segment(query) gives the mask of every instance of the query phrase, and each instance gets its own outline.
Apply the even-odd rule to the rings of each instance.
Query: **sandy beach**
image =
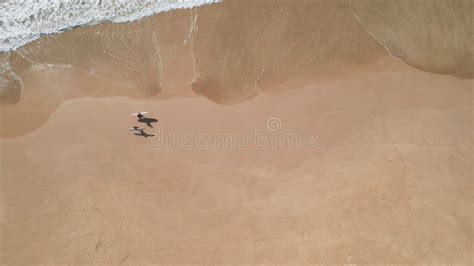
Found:
[[[312,84],[278,93],[262,93],[250,101],[231,106],[217,105],[202,97],[179,98],[146,101],[123,98],[83,98],[63,102],[44,126],[24,136],[2,140],[2,261],[8,264],[51,263],[131,263],[201,264],[350,263],[471,263],[472,233],[472,91],[471,82],[419,71],[387,56],[371,68],[336,81]],[[229,133],[238,137],[257,129],[268,134],[291,132],[318,134],[317,149],[259,149],[251,143],[245,150],[228,150],[212,147],[206,150],[183,150],[178,146],[157,147],[159,139],[146,140],[132,135],[125,130],[134,120],[129,114],[136,110],[148,110],[160,120],[152,131],[166,136],[185,132],[191,135]],[[265,124],[270,117],[279,117],[281,125],[277,132],[270,132]]]
[[[231,3],[163,13],[136,22],[119,24],[105,23],[44,37],[13,52],[3,53],[1,59],[9,64],[4,70],[9,86],[1,92],[9,103],[0,105],[0,265],[107,264],[225,265],[388,264],[473,264],[473,88],[469,63],[451,64],[458,50],[437,61],[422,60],[430,43],[419,43],[424,49],[397,58],[362,28],[361,21],[369,23],[363,4],[344,5],[329,1],[313,2],[303,7],[286,3],[269,7],[261,3]],[[159,120],[150,129],[129,115],[140,110]],[[127,131],[133,125],[144,126],[154,137],[144,138]],[[307,25],[306,10],[318,21]],[[411,41],[406,41],[396,49],[411,49]],[[342,43],[333,32],[347,32]],[[382,35],[374,18],[373,33]],[[355,20],[350,9],[360,15],[360,21]],[[12,89],[21,85],[20,93]],[[337,23],[328,23],[337,16]]]

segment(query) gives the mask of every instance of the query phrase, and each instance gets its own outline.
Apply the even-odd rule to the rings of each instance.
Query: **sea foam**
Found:
[[[161,12],[177,9],[190,8],[198,6],[220,2],[220,0],[0,0],[0,51],[5,51],[14,50],[34,40],[38,39],[41,35],[58,33],[78,26],[89,25],[93,25],[101,22],[108,21],[119,23],[132,21]]]

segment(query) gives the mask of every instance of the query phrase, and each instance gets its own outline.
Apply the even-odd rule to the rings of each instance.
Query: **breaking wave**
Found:
[[[220,2],[220,0],[86,0],[75,0],[71,1],[55,0],[0,1],[0,51],[8,51],[13,50],[39,38],[41,35],[58,33],[68,29],[84,25],[92,25],[106,21],[117,22],[115,23],[134,21],[153,14],[177,9],[190,8],[198,6]]]

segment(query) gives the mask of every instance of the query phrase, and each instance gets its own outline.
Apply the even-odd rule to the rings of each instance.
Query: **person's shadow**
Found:
[[[153,134],[149,134],[145,132],[142,132],[138,133],[134,133],[134,135],[138,136],[142,136],[146,138],[148,137],[152,137],[156,136]]]
[[[143,123],[144,123],[148,126],[152,128],[153,128],[152,122],[153,123],[159,122],[158,121],[158,120],[154,118],[153,118],[142,117],[137,120],[137,121]]]

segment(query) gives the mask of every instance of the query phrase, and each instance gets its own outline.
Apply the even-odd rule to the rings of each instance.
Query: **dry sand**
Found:
[[[2,235],[0,250],[2,264],[115,264],[127,263],[198,264],[355,263],[421,263],[472,264],[473,225],[472,126],[472,81],[420,71],[390,57],[384,57],[371,65],[332,81],[295,83],[294,89],[275,93],[261,93],[252,100],[231,106],[218,105],[203,97],[176,98],[145,101],[120,97],[75,99],[64,102],[43,126],[25,135],[1,139]],[[128,115],[138,110],[150,111],[160,121],[152,131],[164,136],[186,132],[191,135],[229,133],[239,136],[259,130],[268,134],[296,133],[318,135],[317,149],[284,150],[260,150],[251,144],[244,150],[227,151],[220,149],[182,151],[176,147],[152,149],[144,138],[134,136],[126,129],[137,123]],[[273,133],[265,127],[269,117],[279,117],[282,127]],[[34,105],[29,111],[34,115]]]

